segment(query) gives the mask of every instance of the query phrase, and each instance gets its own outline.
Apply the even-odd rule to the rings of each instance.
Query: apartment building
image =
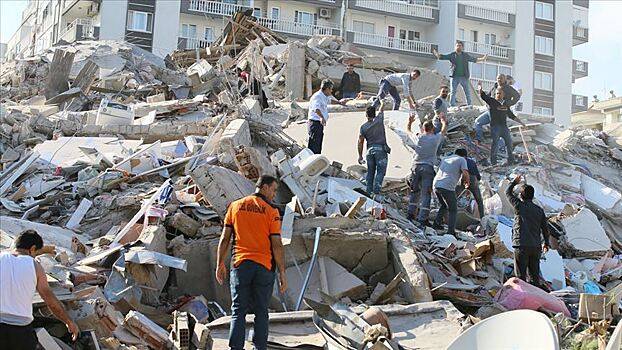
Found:
[[[572,47],[587,42],[589,34],[588,25],[589,0],[515,0],[493,1],[470,0],[161,0],[32,0],[23,15],[23,25],[14,36],[16,40],[8,42],[11,55],[30,54],[61,40],[70,41],[88,38],[126,40],[162,56],[176,49],[189,49],[205,47],[220,35],[231,14],[243,9],[252,9],[260,23],[292,39],[306,39],[315,34],[339,35],[365,52],[378,56],[387,55],[409,65],[434,68],[445,74],[449,74],[449,62],[436,60],[431,51],[452,52],[456,40],[464,41],[466,51],[476,55],[488,55],[488,62],[471,65],[472,84],[482,83],[486,89],[493,85],[497,73],[514,75],[522,90],[522,110],[527,113],[555,115],[560,124],[570,125],[570,113],[587,107],[587,97],[572,94],[572,83],[588,74],[588,63],[572,57]]]

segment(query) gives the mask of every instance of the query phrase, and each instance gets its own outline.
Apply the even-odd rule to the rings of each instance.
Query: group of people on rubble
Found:
[[[268,333],[268,308],[275,280],[278,279],[278,291],[282,294],[287,288],[283,247],[280,237],[281,221],[278,210],[273,203],[278,187],[278,179],[263,174],[256,182],[256,193],[233,202],[228,207],[218,248],[216,278],[219,283],[224,283],[228,273],[232,302],[232,316],[230,329],[229,346],[233,349],[243,349],[245,344],[246,313],[255,313],[253,342],[256,349],[266,349]],[[469,157],[466,149],[458,148],[449,156],[439,161],[441,146],[448,129],[448,107],[455,106],[457,88],[461,85],[466,97],[467,104],[471,104],[468,62],[483,62],[487,56],[476,59],[463,51],[463,43],[458,41],[454,52],[443,56],[434,51],[436,58],[451,61],[451,92],[448,86],[441,86],[438,97],[434,101],[434,117],[424,122],[414,136],[414,155],[411,175],[408,181],[410,189],[408,217],[421,227],[430,226],[441,231],[447,214],[447,234],[456,235],[457,192],[470,191],[477,204],[478,216],[483,217],[485,213],[479,186],[480,174],[475,159]],[[64,323],[75,341],[80,330],[68,316],[50,288],[43,267],[33,259],[44,242],[37,232],[27,229],[16,238],[14,251],[0,253],[0,275],[2,282],[0,297],[0,342],[8,348],[32,349],[36,348],[36,337],[32,324],[32,299],[36,290],[55,316]],[[411,111],[417,110],[418,105],[411,93],[410,84],[421,76],[419,69],[411,72],[389,74],[380,81],[378,94],[366,111],[366,121],[360,128],[357,147],[360,164],[367,164],[366,190],[375,200],[381,200],[380,191],[387,168],[390,149],[387,143],[384,125],[384,96],[392,96],[394,111],[400,108],[401,99],[397,88],[402,87]],[[527,270],[532,284],[539,286],[539,262],[541,253],[547,251],[549,235],[544,210],[533,203],[534,187],[524,184],[517,197],[513,190],[521,181],[520,175],[514,178],[505,193],[515,212],[512,242],[515,253],[515,273],[520,279],[527,280]],[[512,141],[506,120],[510,118],[522,123],[510,109],[520,98],[520,93],[513,88],[508,78],[500,74],[493,89],[487,94],[478,86],[480,96],[490,109],[475,120],[476,144],[482,141],[484,125],[490,124],[492,139],[491,164],[495,165],[499,139],[504,141],[509,164],[513,164]],[[320,89],[311,97],[308,117],[309,147],[314,153],[321,153],[324,130],[328,120],[328,104],[335,102],[343,104],[360,94],[360,78],[350,64],[338,88],[343,97],[340,101],[333,97],[333,83],[329,80],[322,81]],[[440,207],[433,223],[428,222],[432,192],[437,196]],[[231,269],[227,272],[227,254],[231,250]],[[411,114],[408,121],[409,132],[415,120],[415,115]],[[363,148],[366,143],[367,152],[364,159]]]

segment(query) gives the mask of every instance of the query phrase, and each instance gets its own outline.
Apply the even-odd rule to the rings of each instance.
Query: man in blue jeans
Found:
[[[504,91],[502,87],[497,88],[494,94],[494,98],[490,97],[484,92],[483,92],[481,84],[478,84],[478,91],[481,97],[488,105],[491,118],[491,133],[492,137],[491,154],[490,165],[497,165],[497,156],[499,143],[499,139],[503,138],[506,146],[507,156],[507,164],[510,165],[514,164],[513,149],[513,144],[511,134],[507,124],[507,118],[513,119],[523,126],[526,126],[521,120],[516,117],[510,109],[504,102]]]
[[[439,54],[434,48],[433,53],[439,60],[449,60],[451,64],[451,93],[450,102],[451,106],[456,106],[456,98],[458,85],[460,85],[465,93],[467,105],[471,105],[472,103],[470,92],[470,84],[469,80],[470,76],[469,67],[469,62],[483,62],[487,59],[487,54],[480,58],[476,58],[463,51],[464,47],[464,43],[462,41],[458,40],[455,45],[455,51],[448,54]]]
[[[495,93],[498,87],[502,87],[504,94],[504,103],[507,107],[511,107],[517,103],[520,99],[520,93],[513,88],[509,83],[505,75],[500,73],[497,77],[497,81],[489,92],[489,96],[494,96]],[[478,146],[483,138],[483,126],[491,123],[490,111],[486,111],[479,116],[475,121],[474,126],[475,132],[476,130],[475,142]]]
[[[384,102],[381,102],[378,114],[376,116],[376,109],[373,105],[366,108],[367,122],[360,127],[360,132],[358,144],[358,163],[363,165],[363,145],[367,141],[367,150],[366,159],[368,169],[366,179],[367,193],[374,198],[379,197],[388,164],[388,154],[390,151],[386,141],[386,135],[384,125]]]
[[[255,314],[253,342],[255,349],[263,350],[267,349],[268,327],[268,305],[272,294],[275,277],[275,262],[279,272],[279,293],[284,293],[287,287],[283,248],[280,235],[281,222],[279,212],[272,203],[278,187],[276,178],[263,174],[257,181],[255,193],[231,203],[228,207],[218,248],[216,276],[218,283],[223,285],[227,271],[225,260],[233,236],[232,257],[231,261],[233,266],[230,275],[230,283],[232,303],[232,316],[229,339],[229,348],[244,350],[246,323],[245,318],[248,310]]]
[[[455,228],[457,217],[457,202],[455,189],[461,179],[465,188],[470,187],[470,179],[467,162],[467,150],[462,148],[456,150],[454,154],[442,160],[437,173],[434,179],[433,185],[435,193],[439,202],[440,206],[432,227],[438,230],[443,229],[442,223],[446,214],[448,215],[448,222],[447,234],[455,235]]]
[[[421,226],[429,226],[428,219],[429,215],[433,180],[435,175],[434,166],[437,161],[437,151],[442,140],[447,131],[447,122],[444,114],[440,114],[441,128],[440,133],[435,133],[433,121],[425,121],[422,127],[423,134],[415,136],[414,145],[414,151],[412,171],[409,181],[410,191],[408,209],[408,220],[414,220],[417,209],[419,210],[415,221]],[[410,118],[407,129],[410,131],[414,118]]]
[[[379,91],[377,97],[372,104],[376,109],[388,93],[392,98],[394,102],[393,106],[393,110],[400,110],[401,100],[397,87],[402,86],[403,88],[403,92],[409,104],[409,109],[414,110],[418,107],[411,92],[411,83],[420,77],[421,72],[416,69],[409,73],[395,73],[385,76],[379,83]]]

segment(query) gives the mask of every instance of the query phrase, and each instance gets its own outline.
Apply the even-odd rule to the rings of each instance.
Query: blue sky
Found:
[[[589,42],[575,47],[573,51],[573,58],[582,60],[589,61],[589,77],[578,79],[573,88],[573,93],[589,96],[591,101],[592,95],[596,94],[601,98],[605,97],[605,92],[614,89],[618,95],[622,95],[622,27],[620,14],[622,14],[622,0],[590,0],[589,21]],[[21,12],[26,7],[27,0],[0,0],[0,42],[7,42],[15,30],[19,27],[21,20]]]

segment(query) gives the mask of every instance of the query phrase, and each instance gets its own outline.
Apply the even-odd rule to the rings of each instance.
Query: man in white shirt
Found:
[[[397,87],[402,86],[404,94],[408,101],[410,109],[414,110],[417,106],[410,89],[412,81],[416,80],[421,74],[419,70],[414,70],[409,73],[396,73],[390,74],[381,79],[379,86],[378,99],[375,100],[373,106],[377,109],[381,101],[388,93],[394,101],[393,110],[399,110],[401,102],[401,99]]]
[[[320,90],[313,94],[310,100],[308,115],[308,132],[309,136],[308,143],[308,148],[315,154],[320,154],[322,150],[324,131],[328,118],[328,105],[331,101],[335,101],[340,104],[344,105],[350,99],[344,99],[337,101],[335,97],[332,96],[334,84],[331,80],[326,79],[321,82]]]
[[[0,295],[0,343],[2,348],[15,349],[34,350],[37,346],[37,338],[31,323],[34,318],[32,312],[32,304],[35,291],[39,294],[53,315],[65,324],[74,341],[78,338],[79,328],[67,315],[62,305],[49,287],[44,269],[34,258],[37,251],[43,247],[43,241],[40,235],[34,230],[26,230],[18,235],[15,241],[15,250],[0,253],[0,280],[2,284]]]

